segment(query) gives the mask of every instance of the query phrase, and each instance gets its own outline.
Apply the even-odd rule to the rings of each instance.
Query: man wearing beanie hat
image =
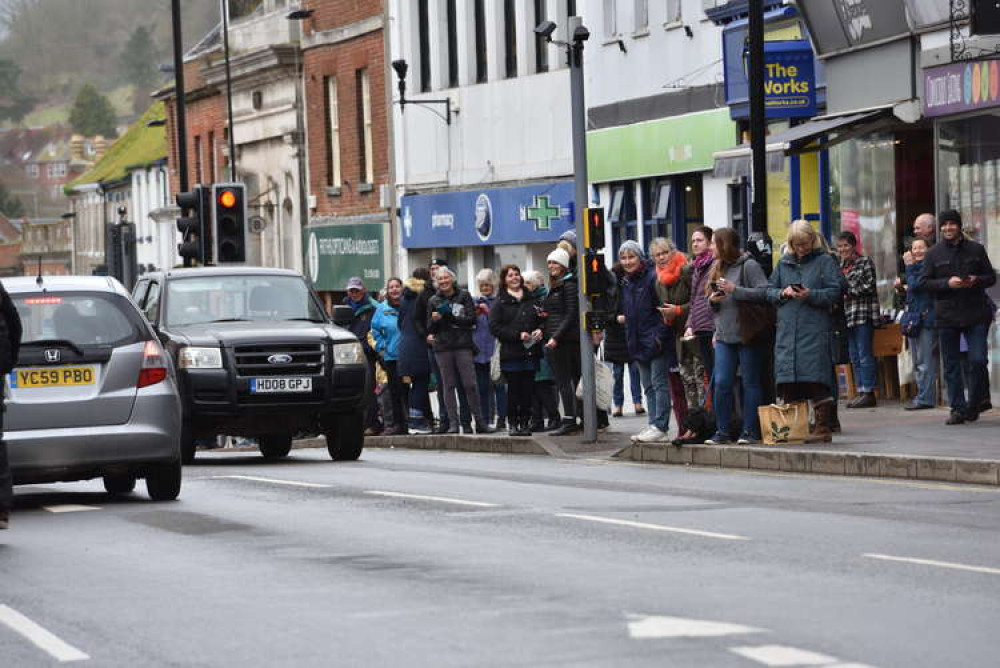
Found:
[[[919,287],[926,289],[934,295],[935,327],[938,333],[951,411],[947,424],[952,425],[975,421],[989,399],[987,373],[987,339],[995,308],[986,294],[986,289],[996,284],[996,275],[986,251],[982,245],[963,236],[961,216],[956,210],[946,210],[938,216],[942,240],[927,252]],[[967,398],[960,360],[961,339],[964,335],[968,348],[969,386]]]

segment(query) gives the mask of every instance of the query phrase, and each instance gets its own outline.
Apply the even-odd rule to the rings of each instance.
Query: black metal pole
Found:
[[[229,41],[229,0],[221,0],[221,6],[223,26],[227,96],[228,126],[229,152],[230,181],[237,181],[237,166],[234,131],[233,116],[232,87]]]
[[[176,132],[178,164],[176,166],[179,184],[179,192],[187,192],[189,188],[187,165],[186,114],[185,109],[185,91],[183,61],[183,50],[180,0],[171,0],[172,23],[176,105]]]
[[[752,199],[749,232],[759,232],[767,235],[767,215],[766,128],[764,91],[765,70],[764,57],[764,17],[763,0],[749,0],[748,50],[749,48],[748,68],[750,127],[750,134],[752,157]]]

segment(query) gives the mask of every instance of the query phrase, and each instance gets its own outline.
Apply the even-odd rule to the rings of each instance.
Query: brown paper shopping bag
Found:
[[[764,444],[771,445],[793,443],[804,443],[809,435],[809,407],[807,401],[798,401],[788,404],[774,404],[759,406],[758,411]]]

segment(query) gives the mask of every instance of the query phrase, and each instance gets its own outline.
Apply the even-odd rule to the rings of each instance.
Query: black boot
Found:
[[[550,434],[553,436],[562,436],[574,434],[580,431],[582,429],[573,418],[563,418],[561,426]]]
[[[522,418],[520,425],[520,435],[528,437],[532,436],[532,431],[531,427],[532,423],[530,418]]]

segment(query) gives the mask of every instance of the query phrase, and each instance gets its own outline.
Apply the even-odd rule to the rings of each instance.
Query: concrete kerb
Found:
[[[611,456],[616,459],[672,465],[689,465],[750,470],[791,472],[841,476],[870,477],[965,483],[1000,486],[1000,461],[957,458],[897,455],[808,449],[800,447],[765,447],[722,445],[710,445],[630,444]]]

